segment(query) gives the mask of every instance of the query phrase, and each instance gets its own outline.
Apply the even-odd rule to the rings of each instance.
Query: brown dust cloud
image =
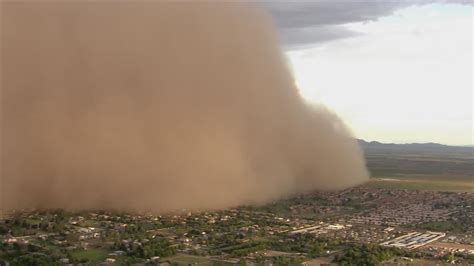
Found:
[[[25,208],[101,209],[162,212],[181,210],[211,210],[247,204],[260,204],[281,198],[312,191],[341,189],[364,182],[368,177],[363,158],[357,144],[340,119],[322,106],[308,105],[300,96],[277,39],[270,16],[258,5],[249,3],[72,1],[66,2],[2,1],[1,6],[1,211]]]

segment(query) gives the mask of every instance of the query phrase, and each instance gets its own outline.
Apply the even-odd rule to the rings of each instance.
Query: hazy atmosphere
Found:
[[[368,177],[358,145],[340,120],[331,112],[320,106],[310,106],[300,96],[282,53],[269,16],[260,8],[251,4],[214,4],[130,3],[9,3],[2,3],[2,172],[2,203],[4,209],[37,207],[84,209],[89,208],[109,208],[133,210],[171,211],[183,208],[213,209],[252,203],[262,203],[285,196],[316,190],[339,189],[364,182]]]

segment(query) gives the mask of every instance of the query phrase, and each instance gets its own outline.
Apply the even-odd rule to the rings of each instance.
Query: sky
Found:
[[[276,24],[281,42],[301,94],[308,102],[326,105],[341,117],[357,138],[392,143],[433,142],[454,145],[473,145],[473,128],[472,118],[474,111],[472,86],[473,68],[472,40],[474,33],[473,6],[461,1],[439,2],[417,1],[374,1],[366,2],[315,1],[309,2],[266,2]]]

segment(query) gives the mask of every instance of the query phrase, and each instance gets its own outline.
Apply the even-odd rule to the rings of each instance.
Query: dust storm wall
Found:
[[[3,210],[29,207],[42,208],[93,209],[101,208],[161,212],[182,209],[214,209],[246,204],[264,203],[285,196],[317,190],[339,189],[364,182],[367,178],[364,162],[356,142],[340,120],[325,108],[306,104],[299,94],[278,45],[270,18],[257,5],[237,3],[89,2],[1,2],[1,9],[1,112],[1,169]]]

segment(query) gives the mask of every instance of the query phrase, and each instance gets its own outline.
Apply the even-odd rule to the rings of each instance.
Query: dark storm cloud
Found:
[[[359,35],[359,33],[346,29],[343,25],[349,23],[373,21],[381,17],[393,14],[396,10],[413,5],[420,5],[432,3],[441,3],[472,4],[471,1],[458,0],[456,1],[388,1],[384,0],[360,1],[356,0],[348,1],[329,1],[264,1],[263,4],[273,17],[274,22],[277,27],[282,45],[287,49],[299,48],[308,46],[313,44],[351,37]]]
[[[294,28],[280,29],[279,32],[280,40],[285,46],[285,48],[290,49],[304,48],[310,46],[315,43],[319,43],[329,41],[341,39],[360,35],[361,34],[347,29],[341,26],[335,26],[329,25],[327,26],[312,27],[298,28]]]
[[[395,9],[408,5],[403,2],[372,1],[368,2],[338,2],[332,1],[306,2],[287,1],[283,2],[265,2],[265,4],[273,15],[275,23],[280,29],[295,28],[301,28],[325,25],[334,25],[355,22],[374,20],[381,16],[390,15]]]
[[[409,4],[405,2],[367,1],[362,2],[358,1],[347,2],[337,1],[301,2],[291,1],[264,2],[264,6],[269,10],[278,29],[282,44],[287,48],[299,47],[312,44],[350,37],[358,35],[358,33],[341,26],[346,23],[361,22],[375,20],[380,17],[392,14],[396,10]]]

